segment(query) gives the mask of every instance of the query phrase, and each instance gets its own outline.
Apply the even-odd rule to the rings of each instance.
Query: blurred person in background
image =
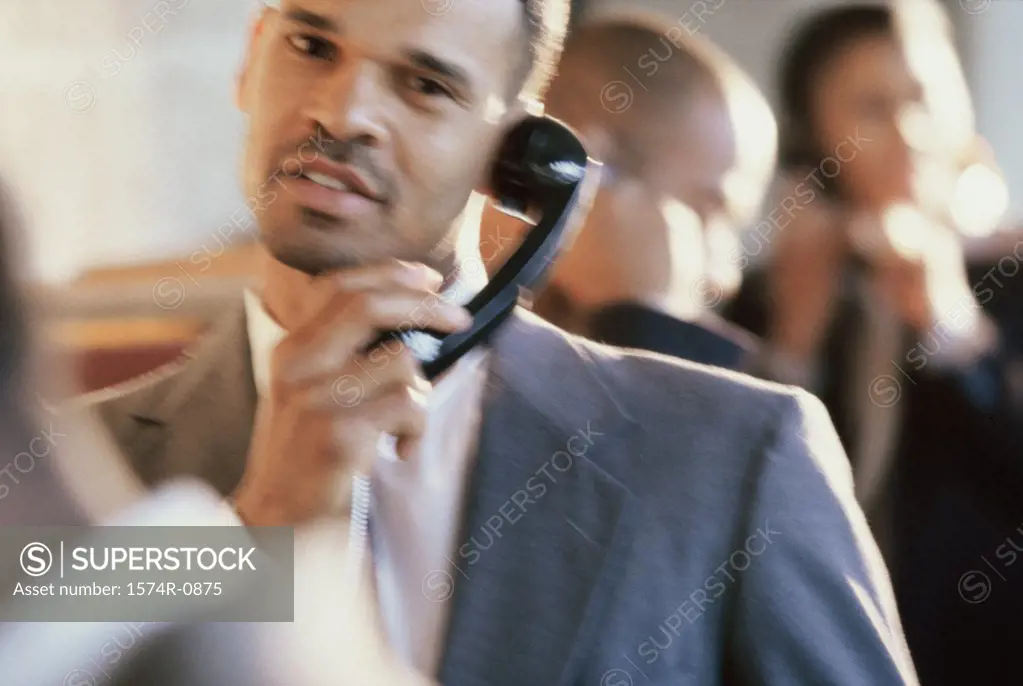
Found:
[[[82,431],[88,427],[57,416],[52,407],[74,393],[67,383],[70,376],[55,350],[44,349],[31,311],[24,294],[25,275],[18,272],[19,266],[26,263],[21,253],[23,238],[14,199],[8,188],[0,184],[0,347],[0,525],[68,525],[85,523],[93,517],[110,512],[130,500],[130,494],[105,492],[106,465],[118,473],[125,473],[116,459],[105,459],[113,455],[111,447],[96,431]],[[62,459],[83,452],[83,464],[88,465],[95,459],[100,473],[77,472],[77,479],[62,471]],[[111,501],[109,506],[101,504],[108,496]]]
[[[767,102],[745,74],[715,46],[656,13],[633,10],[604,10],[580,25],[571,36],[546,103],[546,113],[575,127],[606,167],[593,207],[575,241],[552,267],[551,278],[534,303],[536,313],[566,330],[612,345],[650,350],[706,364],[741,370],[755,357],[756,338],[717,315],[714,308],[735,293],[742,275],[737,254],[736,227],[752,223],[774,169],[777,127]],[[495,270],[530,226],[493,210],[483,220],[488,267]]]
[[[767,339],[759,370],[767,377],[804,386],[823,397],[853,463],[858,494],[891,565],[911,647],[924,685],[1001,682],[1014,644],[1013,616],[1018,616],[1023,591],[1007,591],[983,607],[974,601],[979,588],[958,585],[985,554],[992,554],[1023,520],[1023,481],[1008,371],[1020,352],[1019,333],[1004,315],[1020,307],[1019,251],[1006,263],[965,264],[962,237],[993,231],[1004,208],[1004,189],[989,151],[975,133],[965,83],[947,30],[932,7],[905,5],[898,11],[879,5],[841,6],[811,17],[796,31],[781,67],[781,165],[786,177],[768,220],[759,224],[756,238],[772,249],[763,273],[749,274],[729,316]]]
[[[175,512],[170,521],[182,522],[181,514],[208,516],[216,507],[206,493],[209,489],[193,483],[174,490],[178,497],[147,496],[140,483],[132,476],[98,421],[87,412],[59,412],[56,408],[75,396],[67,358],[46,343],[26,295],[28,275],[18,271],[26,261],[22,252],[24,237],[12,193],[0,182],[0,527],[45,526],[83,526],[105,522],[132,524],[169,508]],[[4,621],[4,611],[19,598],[0,597],[0,669],[4,684],[12,686],[42,686],[48,683],[70,683],[75,670],[84,666],[110,636],[110,624],[66,623],[17,623]],[[15,554],[0,560],[0,586],[6,591],[27,578]]]
[[[5,686],[39,686],[95,683],[104,678],[110,686],[233,686],[272,686],[286,682],[310,686],[335,684],[338,673],[344,673],[348,683],[412,686],[430,683],[393,657],[377,628],[379,624],[365,585],[349,584],[335,573],[345,568],[349,551],[344,519],[331,526],[297,531],[296,562],[296,623],[259,625],[229,623],[194,626],[132,623],[139,633],[126,643],[123,623],[3,622],[4,609],[16,599],[0,598],[0,672]],[[24,275],[16,273],[21,236],[11,195],[0,185],[0,367],[0,526],[82,526],[92,524],[170,526],[234,525],[237,520],[225,514],[225,504],[210,487],[195,479],[175,480],[148,494],[133,477],[98,422],[86,412],[57,412],[45,407],[74,397],[68,366],[58,350],[49,349],[33,324],[35,317],[23,294]],[[0,563],[0,587],[6,590],[26,578],[15,555]],[[259,664],[241,659],[263,645]],[[334,643],[321,640],[326,632]]]
[[[35,526],[83,526],[103,520],[130,506],[143,491],[124,466],[109,438],[87,413],[62,414],[53,409],[75,394],[67,362],[58,351],[46,345],[25,295],[27,276],[18,270],[26,261],[22,252],[24,237],[13,197],[6,185],[0,182],[0,527]],[[110,630],[78,624],[31,623],[22,624],[3,621],[5,610],[19,599],[0,597],[0,669],[5,685],[40,686],[45,683],[59,683],[77,664],[73,657],[63,662],[68,669],[54,668],[76,648],[75,639],[89,643],[89,632],[102,643]],[[0,560],[0,586],[6,591],[27,578],[15,554]],[[58,646],[61,657],[53,655]]]
[[[26,450],[43,426],[42,413],[30,409],[38,407],[38,400],[28,380],[30,375],[29,348],[30,335],[25,304],[21,296],[19,280],[14,273],[14,265],[24,263],[14,255],[19,237],[14,235],[14,214],[11,197],[4,187],[0,187],[0,333],[0,454],[5,479],[0,487],[0,525],[40,523],[71,523],[79,521],[80,511],[69,497],[53,497],[54,493],[64,493],[59,481],[47,464],[30,481],[15,465],[15,456]],[[22,458],[24,471],[31,472],[28,458]],[[29,489],[38,484],[47,496],[40,498],[40,492]],[[36,458],[30,454],[31,466],[35,468]],[[23,479],[27,484],[21,489]]]

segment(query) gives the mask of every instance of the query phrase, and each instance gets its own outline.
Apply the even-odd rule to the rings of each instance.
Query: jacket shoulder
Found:
[[[774,446],[805,434],[807,423],[831,422],[821,402],[803,389],[760,379],[741,372],[706,365],[651,352],[621,349],[570,336],[565,340],[616,404],[641,427],[634,450],[642,453],[655,472],[668,474],[682,464],[701,472],[711,464],[719,476],[741,481],[747,479]],[[806,466],[792,463],[789,468]]]
[[[713,517],[739,516],[747,507],[751,492],[769,499],[783,497],[779,483],[787,481],[815,483],[820,475],[828,486],[807,497],[828,500],[834,492],[850,503],[853,496],[851,467],[823,403],[804,389],[763,380],[742,373],[643,351],[619,349],[565,334],[564,342],[600,382],[605,392],[638,427],[620,455],[609,456],[601,466],[641,494],[646,502],[663,505],[661,510],[686,519],[686,506],[694,512],[714,512]]]
[[[774,415],[805,394],[801,389],[761,379],[738,371],[691,361],[655,352],[618,348],[569,335],[569,342],[579,355],[606,384],[613,393],[632,404],[638,404],[646,407],[663,406],[679,409],[697,404],[703,404],[733,408],[733,412],[742,407],[748,418],[762,414]]]

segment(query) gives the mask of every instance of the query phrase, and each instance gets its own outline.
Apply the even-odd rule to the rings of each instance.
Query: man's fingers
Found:
[[[347,362],[383,332],[393,330],[404,331],[422,328],[428,328],[447,333],[459,331],[471,325],[471,317],[464,308],[444,301],[437,296],[414,291],[406,291],[398,293],[360,292],[338,301],[329,316],[315,333],[288,336],[275,351],[275,359],[280,366],[276,373],[285,383],[300,384],[315,378],[337,372],[346,366]]]
[[[362,290],[417,290],[425,292],[436,292],[443,283],[442,275],[423,264],[393,260],[385,263],[347,269],[322,275],[313,279],[312,297],[315,303],[314,311],[318,313],[329,306],[338,296]]]
[[[374,396],[368,398],[335,419],[334,428],[336,439],[342,444],[351,437],[353,431],[361,436],[363,431],[372,431],[376,436],[387,434],[395,437],[399,443],[415,442],[422,437],[426,427],[426,396],[413,388],[401,385],[393,385],[382,389]]]
[[[392,260],[385,263],[352,268],[325,274],[311,278],[310,285],[303,306],[308,315],[303,322],[293,328],[291,333],[302,335],[304,330],[316,330],[321,326],[325,309],[329,309],[336,300],[346,294],[366,290],[416,290],[428,293],[437,291],[443,283],[443,278],[439,273],[423,264]]]
[[[400,460],[406,461],[410,460],[418,451],[422,442],[422,436],[414,437],[403,437],[396,442],[395,451]]]
[[[431,291],[435,291],[441,287],[444,279],[440,273],[422,264],[402,262],[401,261],[386,265],[347,270],[332,275],[328,277],[337,289],[345,291],[360,290],[378,290],[392,287]]]
[[[358,356],[340,370],[318,378],[295,391],[302,396],[303,404],[307,409],[332,413],[341,408],[354,408],[375,397],[387,388],[398,385],[408,386],[421,394],[427,394],[433,387],[423,376],[420,364],[407,348],[400,352],[371,362],[367,356]]]
[[[333,313],[332,324],[339,326],[356,322],[375,331],[397,329],[404,325],[406,329],[417,328],[437,328],[446,332],[456,331],[470,323],[471,319],[464,307],[445,301],[435,294],[411,290],[390,292],[363,292],[355,294],[345,302],[339,302]]]

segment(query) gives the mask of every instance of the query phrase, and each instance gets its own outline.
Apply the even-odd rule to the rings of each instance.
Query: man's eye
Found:
[[[299,34],[288,38],[289,41],[293,48],[302,53],[310,56],[316,59],[327,60],[332,60],[336,55],[336,50],[334,45],[327,41],[315,36],[304,34]]]
[[[408,76],[407,84],[411,89],[420,94],[432,97],[439,96],[453,97],[451,91],[438,81],[425,77],[416,75]]]

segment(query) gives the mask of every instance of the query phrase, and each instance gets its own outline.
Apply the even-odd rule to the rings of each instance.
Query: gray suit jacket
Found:
[[[521,310],[495,337],[476,466],[469,491],[463,543],[453,554],[454,606],[439,680],[447,686],[691,684],[878,685],[916,683],[884,565],[854,499],[849,465],[821,403],[804,392],[657,355],[625,352],[570,336]],[[98,409],[140,476],[150,484],[183,474],[199,476],[227,495],[240,480],[248,448],[256,401],[243,311],[232,315],[199,346],[190,361],[103,402]]]

